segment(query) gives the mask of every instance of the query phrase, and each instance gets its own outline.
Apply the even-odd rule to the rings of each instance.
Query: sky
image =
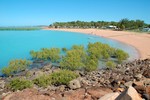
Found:
[[[127,19],[134,20],[139,19],[145,21],[145,23],[146,23],[150,24],[150,0],[0,0],[0,26],[25,26],[44,25],[48,25],[55,22],[59,22],[74,21],[78,20],[85,21],[118,21],[124,18],[129,18]]]

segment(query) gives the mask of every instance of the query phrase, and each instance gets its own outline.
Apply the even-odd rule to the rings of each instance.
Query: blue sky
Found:
[[[150,0],[0,0],[0,26],[21,26],[42,25],[48,25],[54,22],[65,21],[74,21],[78,20],[87,21],[102,21],[100,20],[109,21],[118,21],[123,18],[134,19],[132,20],[139,19],[144,20],[145,22],[150,24]]]

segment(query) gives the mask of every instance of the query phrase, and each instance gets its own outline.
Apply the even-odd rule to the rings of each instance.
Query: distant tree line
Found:
[[[0,27],[0,31],[29,31],[42,29],[39,27]]]
[[[111,22],[104,21],[100,21],[94,22],[96,21],[87,22],[83,21],[79,21],[63,22],[56,22],[50,25],[49,26],[49,27],[58,28],[113,28],[123,30],[128,30],[141,29],[145,27],[150,27],[150,24],[143,23],[145,22],[141,20],[130,20],[126,18],[124,19],[122,19],[118,22],[111,21]],[[117,26],[115,27],[108,27],[110,26]]]

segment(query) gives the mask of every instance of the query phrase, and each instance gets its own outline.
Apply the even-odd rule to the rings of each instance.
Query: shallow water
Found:
[[[38,30],[36,31],[0,31],[0,69],[5,66],[7,66],[9,61],[13,59],[18,59],[23,58],[29,59],[31,58],[29,54],[30,51],[33,50],[39,50],[42,48],[58,47],[60,48],[65,47],[69,49],[72,45],[76,44],[79,45],[83,45],[86,47],[89,42],[97,42],[97,41],[111,45],[113,47],[119,48],[122,49],[128,53],[129,53],[130,57],[129,60],[137,59],[139,57],[138,52],[135,48],[129,45],[113,40],[105,38],[92,35],[83,34],[79,33],[67,32],[56,31],[42,30]]]

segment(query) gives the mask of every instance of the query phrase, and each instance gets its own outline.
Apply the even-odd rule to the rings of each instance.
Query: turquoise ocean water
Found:
[[[127,45],[117,41],[105,38],[92,35],[83,34],[79,33],[67,32],[56,31],[42,30],[39,30],[35,31],[0,31],[0,69],[5,66],[7,66],[9,61],[13,59],[18,59],[22,58],[22,59],[26,58],[27,59],[31,59],[29,52],[32,50],[39,50],[42,48],[58,47],[60,48],[65,47],[69,49],[72,45],[76,44],[79,45],[83,45],[86,47],[89,42],[97,42],[97,41],[111,45],[113,47],[119,48],[125,50],[130,56],[129,60],[133,59],[137,59],[139,57],[138,52],[136,49],[129,45]]]

